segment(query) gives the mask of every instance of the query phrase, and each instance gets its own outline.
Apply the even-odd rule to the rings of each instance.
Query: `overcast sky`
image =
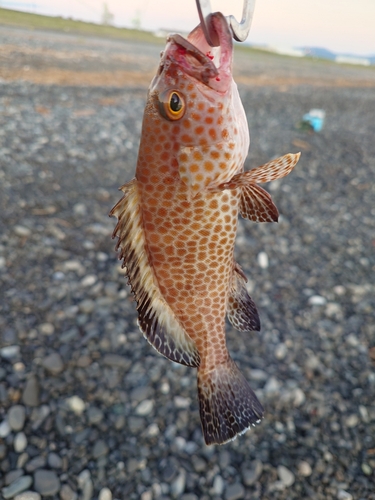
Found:
[[[375,55],[375,0],[256,0],[256,4],[252,27],[248,41],[252,43],[283,46],[287,47],[314,46],[323,47],[334,51],[365,55]],[[153,30],[159,28],[165,28],[171,31],[190,31],[198,22],[195,0],[106,0],[107,5],[114,18],[114,25],[132,27],[137,21],[143,29]],[[62,16],[96,22],[101,22],[104,0],[0,0],[1,6],[23,10],[31,10],[37,13]],[[242,0],[211,0],[212,10],[221,10],[225,15],[234,14],[240,20],[242,9]]]

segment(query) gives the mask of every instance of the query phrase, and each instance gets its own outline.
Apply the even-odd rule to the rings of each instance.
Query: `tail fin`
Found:
[[[260,422],[264,411],[262,406],[251,388],[233,360],[229,358],[227,362],[207,372],[198,369],[198,394],[202,427],[206,444],[222,444],[234,439],[248,430],[250,426]]]

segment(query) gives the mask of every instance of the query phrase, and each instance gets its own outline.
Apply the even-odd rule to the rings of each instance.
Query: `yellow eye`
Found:
[[[159,110],[162,116],[167,119],[172,121],[181,119],[184,115],[186,106],[185,101],[182,95],[178,91],[174,90],[169,90],[164,92],[159,95]]]

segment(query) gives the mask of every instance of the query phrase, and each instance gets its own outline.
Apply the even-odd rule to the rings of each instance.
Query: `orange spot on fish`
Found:
[[[209,116],[205,118],[205,123],[210,124],[214,123],[213,122],[213,118],[210,116]]]
[[[209,130],[209,134],[212,139],[215,140],[217,137],[216,130],[214,128],[210,128]]]
[[[189,166],[189,168],[190,172],[194,173],[199,171],[199,165],[195,164],[193,164]]]
[[[194,150],[193,156],[194,160],[199,161],[201,161],[203,158],[202,153],[200,151],[196,150],[195,152]]]
[[[199,126],[195,128],[196,135],[197,134],[202,134],[204,132],[204,128],[203,126]]]

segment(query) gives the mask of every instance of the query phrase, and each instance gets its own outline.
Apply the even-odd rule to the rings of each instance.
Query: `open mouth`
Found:
[[[228,85],[228,80],[231,79],[232,51],[233,47],[232,40],[232,35],[225,17],[220,13],[213,13],[211,21],[220,42],[218,47],[212,47],[207,43],[202,29],[200,25],[191,32],[187,39],[178,34],[173,34],[168,37],[166,48],[162,57],[160,72],[164,70],[172,73],[178,70],[183,72],[196,79],[206,85],[218,91],[225,91]]]

